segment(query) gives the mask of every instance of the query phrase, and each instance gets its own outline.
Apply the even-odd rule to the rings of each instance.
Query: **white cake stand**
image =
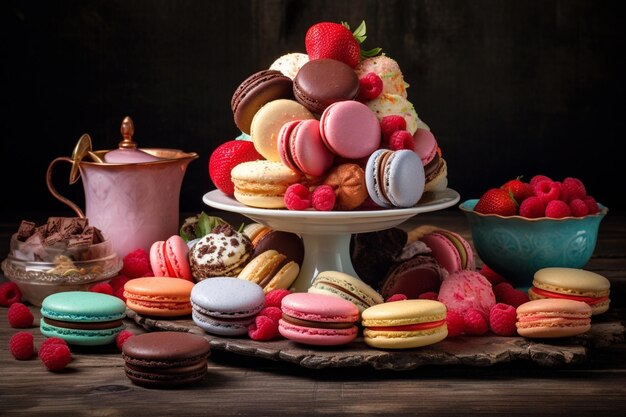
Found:
[[[312,210],[300,211],[273,209],[262,209],[246,206],[218,190],[210,191],[203,196],[204,203],[217,209],[238,213],[274,229],[296,233],[302,237],[305,249],[305,255],[299,276],[292,286],[292,290],[306,293],[312,281],[319,272],[329,270],[341,271],[354,276],[358,276],[352,264],[350,254],[350,240],[352,234],[370,232],[388,229],[400,224],[417,214],[441,210],[452,206],[460,200],[459,193],[449,188],[439,192],[425,193],[419,203],[412,208],[356,211],[333,211],[325,212]]]

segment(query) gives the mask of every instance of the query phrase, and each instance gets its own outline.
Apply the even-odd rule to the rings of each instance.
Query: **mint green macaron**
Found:
[[[108,344],[114,342],[117,336],[125,327],[123,321],[125,314],[126,304],[120,299],[110,295],[100,293],[83,291],[70,291],[56,293],[48,296],[43,300],[41,309],[40,332],[47,337],[57,337],[65,340],[68,344],[93,346]]]

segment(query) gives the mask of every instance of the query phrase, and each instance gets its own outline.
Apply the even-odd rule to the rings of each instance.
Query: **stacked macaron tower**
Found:
[[[429,127],[419,118],[413,105],[407,98],[407,85],[397,62],[377,49],[361,52],[359,43],[365,39],[364,22],[352,33],[345,25],[323,21],[310,27],[305,38],[306,53],[292,52],[279,57],[268,68],[259,70],[248,77],[235,89],[231,102],[235,125],[242,133],[239,139],[251,141],[257,154],[234,140],[217,148],[211,156],[209,165],[211,178],[218,189],[245,205],[261,208],[335,210],[375,209],[412,207],[421,199],[424,192],[444,190],[447,186],[447,167],[437,142]]]

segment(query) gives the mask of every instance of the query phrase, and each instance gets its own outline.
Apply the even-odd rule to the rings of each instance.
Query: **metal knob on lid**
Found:
[[[137,143],[133,140],[134,130],[134,125],[130,117],[126,116],[123,120],[120,129],[123,139],[119,142],[118,149],[110,151],[104,155],[104,161],[107,163],[136,163],[153,162],[161,159],[137,148]]]

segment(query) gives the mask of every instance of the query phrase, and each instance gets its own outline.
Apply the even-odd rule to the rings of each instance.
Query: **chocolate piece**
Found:
[[[92,244],[93,240],[93,236],[86,235],[78,235],[80,236],[73,237],[68,240],[67,244],[67,248],[70,249],[80,248],[82,247],[86,248],[90,246]]]
[[[30,221],[22,220],[18,229],[17,235],[17,239],[22,242],[27,240],[26,239],[28,238],[35,233],[35,229],[36,227],[35,223]]]
[[[400,255],[407,241],[407,234],[404,230],[397,228],[392,228],[381,231],[357,234],[353,235],[351,239],[351,259],[355,270],[361,279],[375,289],[379,291],[381,282],[386,275],[389,269],[393,266],[395,258]]]

